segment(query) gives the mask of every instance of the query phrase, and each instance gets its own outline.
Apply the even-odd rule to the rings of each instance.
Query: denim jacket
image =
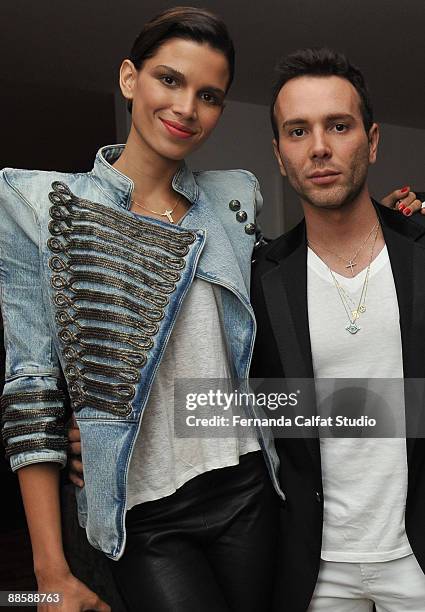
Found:
[[[195,275],[220,286],[222,298],[222,318],[233,374],[243,380],[249,372],[256,326],[249,298],[250,264],[255,238],[255,215],[262,203],[257,180],[244,170],[193,173],[183,164],[173,178],[173,188],[193,204],[178,226],[136,215],[129,210],[134,183],[111,165],[122,151],[122,145],[104,147],[98,152],[92,172],[78,174],[4,169],[0,174],[0,250],[1,305],[4,322],[6,357],[6,379],[2,404],[3,437],[12,470],[38,462],[56,462],[65,466],[67,442],[64,421],[66,396],[59,383],[63,371],[71,404],[81,433],[82,457],[85,470],[85,486],[77,492],[79,523],[86,528],[89,543],[117,561],[125,548],[126,485],[131,455],[152,383],[180,308]],[[278,460],[270,439],[260,430],[260,440],[274,485],[281,495],[276,478]]]

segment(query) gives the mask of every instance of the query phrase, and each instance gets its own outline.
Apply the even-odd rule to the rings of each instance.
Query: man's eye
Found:
[[[303,128],[297,128],[293,130],[292,129],[291,135],[297,137],[301,137],[304,135],[305,131]]]
[[[338,132],[343,132],[347,130],[347,126],[339,123],[340,124],[335,124],[335,130]]]

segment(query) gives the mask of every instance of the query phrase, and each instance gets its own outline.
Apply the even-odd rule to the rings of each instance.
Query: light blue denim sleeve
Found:
[[[259,215],[261,211],[263,204],[263,198],[261,192],[259,183],[257,178],[255,177],[254,195],[255,201],[255,209],[256,215]]]
[[[266,243],[261,226],[261,222],[259,221],[258,216],[261,212],[263,205],[263,199],[260,188],[259,182],[255,175],[252,175],[255,180],[254,189],[254,208],[256,216],[256,221],[255,240],[254,251],[264,244]]]
[[[56,462],[64,466],[66,462],[66,437],[63,424],[65,409],[65,395],[58,387],[60,369],[47,321],[42,288],[42,266],[40,256],[40,226],[35,208],[22,195],[16,185],[12,186],[5,171],[0,172],[0,284],[1,308],[3,319],[6,356],[5,385],[1,401],[2,409],[2,434],[8,458],[13,471],[30,464],[41,462]]]

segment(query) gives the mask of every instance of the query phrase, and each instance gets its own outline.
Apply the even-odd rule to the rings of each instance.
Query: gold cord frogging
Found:
[[[135,394],[135,385],[140,381],[141,371],[147,361],[147,354],[152,349],[171,294],[176,290],[176,285],[186,264],[185,259],[191,245],[196,239],[194,232],[171,229],[136,218],[129,213],[75,196],[64,183],[54,182],[49,197],[53,205],[50,210],[52,220],[48,226],[52,236],[47,243],[52,254],[48,264],[53,273],[51,278],[59,337],[64,346],[63,353],[67,363],[64,370],[74,410],[91,407],[125,417],[131,413],[131,401]]]

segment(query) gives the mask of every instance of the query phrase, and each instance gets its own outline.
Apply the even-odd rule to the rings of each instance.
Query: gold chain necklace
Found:
[[[335,252],[322,245],[311,241],[309,243],[317,246],[323,249],[337,257],[340,260],[349,265],[345,265],[346,269],[350,268],[352,276],[354,276],[353,268],[358,265],[355,261],[362,250],[366,245],[370,237],[379,224],[379,220],[378,219],[361,245],[354,254],[351,258],[347,259],[341,256]]]
[[[162,217],[167,217],[170,223],[175,223],[174,219],[173,219],[172,215],[176,208],[180,200],[180,195],[177,195],[174,206],[170,209],[166,209],[165,211],[161,212],[151,209],[138,202],[132,197],[132,202],[135,206],[145,210]]]
[[[365,277],[357,306],[353,311],[350,307],[350,302],[355,306],[354,302],[340,284],[335,275],[329,266],[327,266],[330,273],[347,316],[349,323],[344,327],[352,336],[362,329],[361,328],[356,321],[360,318],[360,315],[366,312],[366,298],[369,280],[371,264],[373,259],[373,255],[379,231],[379,222],[375,227],[375,233]],[[319,257],[318,253],[311,246],[310,241],[308,244],[315,254]]]

